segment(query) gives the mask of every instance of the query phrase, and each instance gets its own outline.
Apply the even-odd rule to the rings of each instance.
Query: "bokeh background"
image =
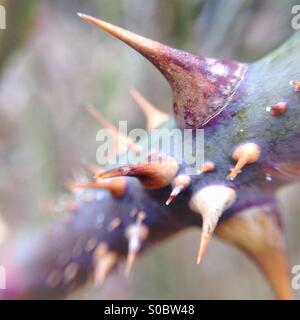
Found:
[[[300,1],[262,0],[118,0],[8,0],[0,2],[7,10],[7,29],[0,32],[0,211],[7,223],[11,233],[49,214],[56,198],[64,192],[63,184],[81,174],[84,161],[95,163],[97,144],[95,137],[99,126],[86,112],[84,106],[93,102],[114,124],[119,120],[128,120],[130,128],[145,128],[145,118],[128,93],[128,89],[133,86],[162,110],[171,113],[171,92],[166,82],[150,63],[125,45],[78,18],[76,12],[88,13],[174,47],[209,56],[250,61],[258,59],[288,38],[293,32],[291,25],[291,7]],[[130,278],[124,279],[122,267],[99,289],[90,287],[79,291],[70,298],[91,299],[220,299],[273,298],[272,294],[263,277],[252,263],[241,253],[217,240],[213,240],[201,266],[195,264],[195,257],[199,240],[199,230],[190,230],[178,235],[149,252],[138,261]],[[294,185],[280,191],[278,197],[283,213],[291,265],[300,264],[300,217],[299,186]]]

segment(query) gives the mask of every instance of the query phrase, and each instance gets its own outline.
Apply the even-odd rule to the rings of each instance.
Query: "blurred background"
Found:
[[[291,25],[291,7],[300,2],[295,0],[184,0],[41,0],[9,0],[0,2],[7,9],[7,30],[0,30],[0,211],[12,231],[20,229],[34,219],[41,219],[43,215],[48,215],[56,198],[64,192],[63,184],[82,171],[82,162],[96,163],[96,132],[100,128],[85,110],[84,105],[94,103],[114,124],[119,120],[128,120],[130,128],[145,128],[145,118],[128,93],[128,89],[133,85],[155,105],[166,112],[171,113],[171,92],[166,82],[153,66],[134,51],[105,33],[77,18],[76,12],[84,12],[121,26],[145,36],[184,50],[209,56],[250,61],[256,60],[286,40],[293,32]],[[200,234],[199,230],[191,230],[178,235],[149,252],[138,261],[130,278],[125,280],[121,269],[105,283],[104,287],[100,289],[89,287],[79,291],[71,298],[92,299],[222,299],[273,298],[272,294],[263,277],[252,263],[240,252],[214,239],[200,267],[194,262]],[[300,264],[300,217],[299,186],[290,186],[280,191],[278,195],[285,223],[291,265]]]

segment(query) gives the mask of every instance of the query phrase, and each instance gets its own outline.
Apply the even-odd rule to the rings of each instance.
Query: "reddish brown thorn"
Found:
[[[213,185],[211,186],[205,187],[194,194],[191,199],[189,203],[189,207],[195,212],[202,216],[202,232],[199,250],[198,252],[197,263],[199,264],[206,250],[215,228],[217,224],[219,219],[224,211],[228,209],[236,200],[236,192],[232,188],[222,185]]]
[[[260,157],[261,153],[260,148],[257,144],[253,143],[246,143],[237,147],[234,151],[232,155],[232,158],[237,162],[236,166],[232,169],[231,168],[231,173],[226,178],[233,181],[236,177],[241,171],[241,170],[245,165],[253,163],[257,161]]]
[[[293,87],[295,92],[300,92],[300,81],[292,81],[290,82]]]
[[[288,104],[285,102],[280,102],[276,104],[266,108],[266,111],[271,113],[273,117],[274,116],[279,116],[283,114],[287,109],[288,108]]]
[[[204,163],[200,172],[200,173],[204,173],[213,172],[215,169],[215,164],[212,162],[209,161]]]
[[[130,93],[133,98],[137,103],[138,105],[143,111],[146,117],[147,121],[147,126],[148,130],[153,129],[158,127],[169,120],[169,116],[165,113],[162,112],[155,107],[140,94],[135,88],[130,88]]]
[[[110,131],[113,136],[118,153],[120,152],[120,144],[123,144],[137,154],[141,154],[141,147],[134,143],[130,138],[123,134],[111,123],[93,106],[92,107],[91,105],[87,107],[88,112],[104,127],[110,130]]]
[[[173,188],[171,193],[169,197],[166,202],[166,205],[169,205],[178,195],[180,193],[189,186],[191,182],[191,178],[187,175],[179,175],[173,180],[172,185]]]
[[[124,194],[126,190],[127,184],[126,179],[122,177],[118,177],[113,179],[102,181],[91,182],[78,184],[68,184],[68,189],[73,191],[77,189],[104,189],[109,190],[114,197],[122,197]]]
[[[122,176],[130,176],[138,178],[142,184],[146,189],[157,189],[162,188],[170,184],[175,176],[179,168],[177,161],[175,159],[168,156],[161,155],[156,160],[150,159],[149,158],[147,162],[143,162],[127,166],[117,168],[107,171],[96,176],[96,178],[100,178],[103,179]]]
[[[219,113],[228,105],[243,78],[247,68],[247,65],[232,61],[218,60],[199,56],[175,49],[135,34],[131,32],[103,21],[84,14],[79,14],[80,17],[115,36],[145,56],[148,60],[154,64],[165,77],[169,83],[173,92],[174,108],[175,117],[178,125],[183,128],[197,128],[202,126]],[[219,86],[219,81],[223,84]]]

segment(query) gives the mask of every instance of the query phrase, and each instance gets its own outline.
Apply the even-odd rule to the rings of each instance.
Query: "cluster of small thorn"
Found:
[[[189,188],[192,182],[192,178],[185,174],[178,174],[180,166],[174,158],[163,154],[151,153],[148,157],[155,161],[140,162],[132,165],[116,168],[106,171],[91,165],[87,165],[94,175],[95,180],[91,182],[67,184],[67,186],[71,191],[82,189],[107,189],[113,197],[120,198],[124,196],[128,181],[125,176],[137,178],[145,189],[159,189],[171,185],[172,190],[166,202],[166,206],[170,204],[180,193]],[[192,211],[201,215],[202,219],[202,232],[197,261],[199,263],[206,250],[209,241],[223,212],[233,205],[237,197],[237,191],[225,184],[216,184],[204,187],[193,194],[190,199],[189,206]],[[136,222],[128,226],[125,231],[125,237],[128,241],[128,253],[125,274],[129,274],[136,256],[140,250],[142,244],[149,235],[149,228],[143,222],[147,213],[136,211]],[[231,156],[236,163],[226,178],[232,181],[239,175],[245,166],[259,161],[261,154],[261,149],[259,145],[250,141],[239,144],[233,151]],[[99,243],[94,251],[95,279],[96,283],[102,283],[107,274],[119,259],[117,253],[110,250],[105,243]],[[129,150],[137,154],[141,153],[141,147],[122,134],[93,106],[89,106],[88,110],[99,122],[103,126],[111,130],[119,155]],[[130,94],[144,112],[146,116],[148,129],[157,128],[169,119],[168,115],[160,111],[149,102],[135,89],[131,89]],[[110,32],[148,57],[141,41],[145,38],[128,38],[128,32],[91,17],[84,15],[79,15],[84,19]],[[266,108],[267,112],[276,117],[286,113],[288,106],[286,102],[282,101]],[[199,174],[209,173],[217,169],[212,161],[207,161],[199,170]],[[119,218],[114,218],[108,226],[111,232],[120,226],[122,222]],[[294,91],[300,92],[300,81],[291,81]],[[75,266],[68,266],[67,274],[71,277],[76,271]]]
[[[139,163],[129,166],[106,171],[89,164],[88,168],[94,175],[96,180],[92,182],[69,184],[66,186],[72,191],[80,189],[99,189],[101,188],[109,190],[114,197],[122,197],[125,192],[127,183],[124,176],[132,176],[138,178],[145,189],[158,189],[171,184],[172,190],[165,204],[168,205],[183,191],[189,187],[192,181],[191,177],[185,174],[177,174],[179,167],[175,159],[168,158],[165,162],[163,161]],[[199,263],[206,250],[209,241],[217,225],[219,219],[223,212],[235,202],[236,196],[236,191],[229,187],[220,185],[214,185],[202,189],[193,195],[190,202],[191,209],[201,215],[203,220],[203,228],[197,261]],[[126,275],[128,275],[136,255],[140,249],[142,242],[147,238],[149,231],[146,225],[142,223],[145,213],[139,213],[136,224],[129,226],[126,230],[126,237],[128,240],[128,256],[126,270]],[[227,179],[234,180],[245,165],[257,162],[261,155],[261,151],[258,145],[251,142],[240,144],[232,153],[232,158],[236,163],[235,167],[231,169]],[[110,252],[105,244],[101,244],[95,254],[97,262],[96,267],[95,278],[97,283],[102,283],[107,272],[116,264],[118,257],[116,253]],[[132,89],[131,92],[138,104],[145,113],[149,129],[160,125],[168,119],[167,115],[159,111],[144,98],[136,89]],[[141,152],[140,147],[132,142],[128,137],[123,135],[98,111],[93,107],[88,107],[89,112],[105,127],[113,130],[116,145],[124,144],[127,149],[136,152]],[[208,160],[199,171],[199,175],[211,172],[215,170],[215,164]],[[276,109],[282,110],[282,105],[286,107],[285,103],[281,102],[276,105],[271,106],[272,115],[277,116],[282,113]],[[120,218],[115,218],[111,223],[109,227],[112,231],[122,224]],[[159,155],[160,159],[164,159],[165,155]],[[151,120],[154,114],[155,121]],[[214,195],[219,194],[218,199]]]

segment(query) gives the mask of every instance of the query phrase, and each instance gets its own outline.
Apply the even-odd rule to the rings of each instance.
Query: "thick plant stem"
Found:
[[[172,190],[171,185],[154,190],[145,188],[142,182],[133,177],[125,177],[127,185],[126,190],[121,197],[114,197],[109,190],[87,190],[74,192],[72,200],[55,220],[19,236],[7,244],[1,251],[1,258],[7,270],[7,290],[0,292],[4,298],[62,298],[95,277],[101,282],[114,266],[126,258],[132,227],[144,227],[144,235],[134,233],[139,241],[138,254],[179,231],[192,226],[202,226],[202,219],[210,219],[214,203],[210,203],[203,195],[220,200],[219,193],[223,191],[224,207],[216,231],[218,235],[245,250],[239,239],[244,239],[243,234],[235,237],[229,233],[236,228],[225,227],[227,223],[249,208],[273,205],[274,201],[273,193],[277,188],[299,176],[300,134],[300,95],[291,88],[290,81],[299,79],[300,37],[299,32],[280,48],[265,58],[249,66],[244,78],[233,98],[224,110],[203,127],[205,131],[205,158],[214,162],[216,170],[191,177],[191,182],[169,206],[164,205]],[[261,154],[255,163],[247,164],[233,181],[226,178],[234,164],[232,153],[238,145],[251,142],[259,146]],[[281,259],[285,255],[281,246],[275,253],[276,259],[280,256],[282,267],[278,272],[283,272],[280,285],[271,281],[279,298],[291,298],[291,293],[287,287],[289,282],[286,272],[287,265]],[[270,261],[266,262],[256,249],[247,247],[245,251],[255,259],[269,278],[274,279],[276,275],[268,273]],[[276,103],[278,99],[286,101],[289,109],[281,117],[273,117],[265,108]],[[279,216],[275,213],[268,213],[267,223],[278,233],[282,232]],[[261,244],[268,240],[268,247],[273,249],[275,239],[266,239],[259,233]],[[176,126],[172,119],[163,126],[170,130]],[[180,164],[177,174],[184,172],[184,164]],[[191,206],[191,199],[197,193],[197,201]],[[139,212],[143,212],[143,219],[139,220]],[[207,216],[202,215],[204,211],[208,212]],[[195,243],[195,254],[198,249]]]

